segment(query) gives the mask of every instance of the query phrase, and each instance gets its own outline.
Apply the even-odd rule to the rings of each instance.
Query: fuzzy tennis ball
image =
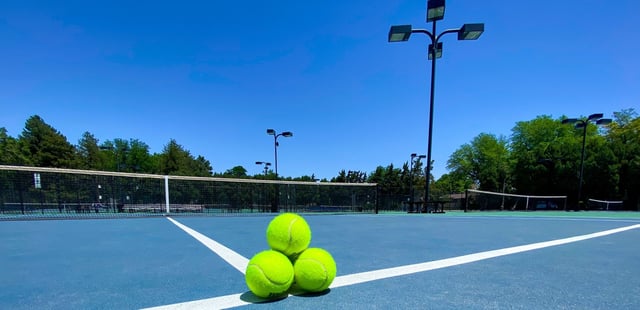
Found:
[[[319,248],[309,248],[298,256],[294,264],[294,275],[296,285],[309,292],[321,292],[327,289],[331,284],[335,278],[337,270],[336,264],[330,253],[323,249]]]
[[[267,250],[256,254],[249,262],[245,274],[245,280],[247,285],[251,292],[257,296],[264,298],[269,298],[282,297],[289,289],[294,279],[294,273],[292,263],[286,256],[279,252],[271,250]]]
[[[308,247],[311,240],[311,230],[305,219],[298,215],[293,213],[283,213],[274,218],[269,224],[267,228],[266,235],[267,241],[271,249],[279,251],[291,258],[295,257],[299,253],[303,251]]]

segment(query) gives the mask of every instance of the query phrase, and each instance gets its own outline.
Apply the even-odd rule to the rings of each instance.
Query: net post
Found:
[[[469,204],[468,195],[468,189],[465,189],[465,201],[464,212],[467,212],[468,210],[468,202]]]
[[[165,175],[164,177],[164,181],[165,199],[165,209],[167,214],[171,213],[170,212],[169,195],[169,180],[168,175]]]

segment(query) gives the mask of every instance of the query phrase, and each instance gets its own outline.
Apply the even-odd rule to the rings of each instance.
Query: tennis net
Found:
[[[0,165],[0,219],[84,218],[158,216],[171,215],[243,215],[276,212],[302,212],[372,213],[377,212],[377,198],[376,183],[345,183],[311,182],[176,176],[47,168]]]
[[[624,210],[624,202],[622,201],[610,201],[604,200],[588,199],[588,210],[592,210],[613,211]]]
[[[548,210],[563,210],[566,208],[567,196],[546,196],[524,195],[501,193],[477,190],[472,189],[468,189],[465,194],[465,211],[525,211]]]

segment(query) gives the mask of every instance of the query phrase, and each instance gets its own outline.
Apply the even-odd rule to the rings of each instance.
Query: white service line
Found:
[[[334,281],[330,287],[333,288],[398,276],[444,268],[469,263],[492,258],[555,246],[576,242],[609,235],[633,229],[640,228],[640,224],[628,226],[595,233],[531,244],[483,252],[428,262],[402,266],[336,277]]]
[[[236,252],[190,228],[167,216],[167,219],[193,237],[215,253],[243,274],[245,273],[249,260]]]
[[[576,242],[609,235],[635,229],[640,228],[640,224],[628,226],[584,235],[513,247],[483,252],[428,262],[383,269],[341,276],[336,277],[330,288],[334,288],[394,277],[443,268],[479,261],[497,257],[529,251]],[[147,309],[159,310],[196,309],[224,309],[246,305],[252,303],[241,299],[242,294],[229,295],[193,301],[162,306]],[[175,221],[176,225],[183,226]],[[214,242],[206,237],[202,236],[204,238]],[[234,252],[226,248],[229,251]]]
[[[242,294],[233,294],[229,295],[198,300],[180,303],[161,306],[149,308],[141,309],[142,310],[204,310],[223,309],[227,309],[241,306],[251,304],[251,302],[242,300],[241,297]]]

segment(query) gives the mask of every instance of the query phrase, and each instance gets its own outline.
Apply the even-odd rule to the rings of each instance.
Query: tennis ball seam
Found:
[[[322,269],[324,276],[324,278],[322,284],[317,286],[311,289],[317,289],[326,285],[327,281],[329,280],[329,276],[328,271],[326,267],[323,262],[313,258],[304,258],[300,260],[306,262],[310,261],[315,263],[322,267],[321,269]]]
[[[294,224],[299,220],[297,218],[293,218],[293,219],[294,220],[290,221],[288,229],[288,237],[287,250],[289,250],[292,246],[293,240],[293,236],[292,232]]]
[[[255,264],[249,264],[248,267],[256,267],[257,269],[264,277],[266,279],[272,283],[278,285],[284,285],[288,283],[290,279],[285,280],[287,281],[281,282],[275,281],[269,277],[259,265]]]

